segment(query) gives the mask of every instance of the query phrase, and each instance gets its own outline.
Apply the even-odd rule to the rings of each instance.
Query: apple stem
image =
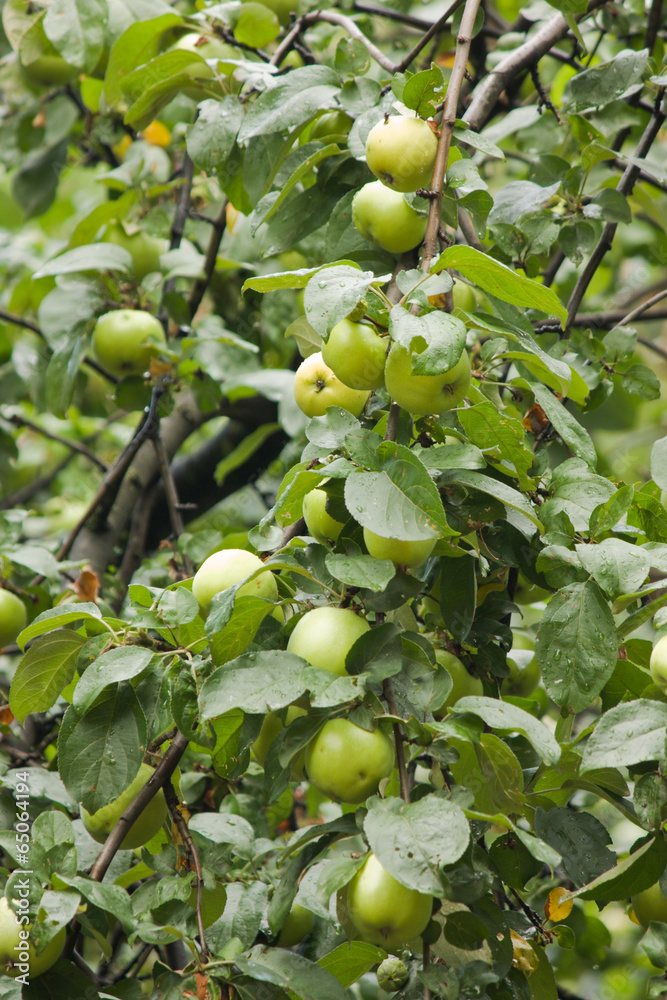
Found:
[[[406,767],[402,733],[399,723],[393,723],[393,733],[395,742],[397,766],[399,774],[399,780],[402,799],[408,804],[410,803],[410,785]],[[383,692],[390,715],[396,716],[398,712],[393,690],[393,685],[390,678],[386,678],[383,682]]]

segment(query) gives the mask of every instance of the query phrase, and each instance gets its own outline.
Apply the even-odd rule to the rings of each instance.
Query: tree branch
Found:
[[[410,804],[410,785],[406,767],[403,743],[403,738],[399,724],[395,722],[392,725],[395,745],[397,765],[401,792],[401,796],[406,803]],[[389,713],[393,716],[397,716],[398,712],[393,689],[391,678],[386,678],[383,682],[383,691]]]
[[[212,230],[206,251],[204,269],[204,277],[196,281],[191,291],[188,302],[190,316],[194,319],[214,272],[219,248],[226,226],[226,215],[227,199],[224,198],[217,218],[211,222]]]
[[[618,225],[618,222],[607,222],[604,227],[602,234],[575,286],[568,303],[568,317],[566,333],[574,323],[578,308],[592,279],[604,257],[610,248]],[[660,88],[655,100],[653,113],[638,145],[635,154],[635,159],[641,160],[645,158],[658,134],[666,116],[662,106],[666,88]],[[631,193],[641,168],[633,163],[626,168],[616,188],[618,192],[625,196]]]
[[[419,54],[428,43],[444,26],[456,9],[461,6],[464,0],[454,0],[442,16],[435,22],[407,55],[394,67],[393,72],[403,72]],[[452,86],[452,81],[450,77],[448,88]]]
[[[608,312],[600,313],[585,313],[577,314],[572,324],[573,327],[589,327],[593,329],[601,329],[610,330],[617,326],[622,325],[622,321],[626,315],[621,309]],[[550,332],[557,332],[561,329],[560,324],[557,320],[542,320],[534,324],[534,332],[538,334]],[[641,314],[634,317],[634,321],[644,321],[648,322],[667,318],[667,308]]]
[[[50,432],[29,420],[15,413],[6,419],[11,423],[20,428],[25,427],[46,438],[60,444],[73,451],[83,456],[89,461],[98,466],[104,473],[108,472],[108,465],[104,462],[93,452],[82,443],[70,440],[54,433]]]

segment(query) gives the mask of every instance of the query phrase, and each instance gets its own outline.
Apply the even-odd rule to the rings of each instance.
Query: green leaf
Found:
[[[354,261],[337,261],[317,267],[283,271],[258,277],[247,278],[242,287],[243,294],[250,289],[263,293],[286,288],[293,289],[304,289],[313,276],[328,268],[344,266],[362,271]]]
[[[220,100],[205,100],[199,104],[197,119],[188,129],[186,135],[187,152],[197,167],[208,172],[213,172],[226,161],[234,147],[238,130],[243,120],[243,111],[236,96],[227,95]]]
[[[590,471],[580,458],[564,460],[553,472],[551,486],[551,497],[543,504],[541,511],[546,522],[559,512],[566,512],[576,532],[585,532],[588,528],[591,515],[594,509],[608,500],[616,491],[615,486],[608,480]]]
[[[439,535],[448,536],[454,533],[447,523],[438,491],[424,466],[405,446],[391,442],[384,442],[377,452],[383,463],[383,472],[360,472],[350,475],[345,482],[345,503],[351,514],[361,525],[384,537],[408,541],[432,538]]]
[[[411,366],[414,374],[421,375],[436,375],[447,371],[454,367],[460,359],[466,340],[466,328],[462,321],[448,313],[435,311],[416,316],[402,305],[396,305],[391,311],[389,318],[389,330],[392,338],[412,352]]]
[[[239,142],[245,143],[253,137],[292,129],[306,122],[316,111],[335,107],[339,88],[337,75],[329,66],[315,65],[296,69],[286,75],[281,82],[259,95],[248,111],[239,131]]]
[[[131,645],[116,648],[105,652],[88,666],[76,686],[72,701],[74,708],[81,714],[86,712],[105,688],[110,685],[138,677],[147,669],[154,657],[153,650]]]
[[[349,987],[359,979],[375,965],[383,960],[387,953],[375,945],[362,941],[351,941],[340,945],[319,959],[317,964],[321,966],[333,975],[340,982],[343,987]]]
[[[578,112],[595,109],[599,109],[622,97],[626,98],[641,89],[643,74],[648,62],[649,54],[646,49],[639,51],[624,49],[609,61],[583,71],[570,79],[565,88],[563,100],[567,107]]]
[[[442,793],[437,791],[417,802],[407,805],[399,798],[382,799],[376,796],[369,800],[367,814],[364,820],[364,831],[372,850],[385,869],[403,885],[421,892],[441,896],[445,893],[438,873],[441,866],[455,863],[464,854],[470,839],[469,825],[461,809]]]
[[[437,104],[441,101],[443,92],[445,88],[445,82],[442,70],[437,65],[432,65],[430,69],[415,74],[408,79],[403,89],[401,100],[404,105],[414,111],[422,118],[430,117],[435,111]]]
[[[60,774],[69,793],[91,813],[117,798],[130,784],[137,774],[142,761],[146,743],[146,720],[137,696],[128,684],[120,685],[82,716],[72,706],[67,710],[59,733],[58,754]]]
[[[667,489],[667,437],[662,437],[654,442],[651,451],[650,466],[652,479],[661,490]]]
[[[541,531],[544,529],[529,501],[521,494],[502,482],[493,478],[474,471],[462,470],[445,470],[438,475],[438,483],[442,485],[453,483],[457,483],[485,493],[499,500],[507,506],[520,512],[534,525]]]
[[[327,568],[333,577],[349,586],[366,588],[376,592],[383,591],[396,573],[396,569],[393,563],[388,559],[378,560],[371,556],[363,554],[347,556],[342,554],[328,553],[325,562]]]
[[[501,470],[511,475],[516,475],[523,490],[533,489],[533,481],[527,474],[533,463],[535,457],[530,447],[521,421],[515,417],[499,411],[491,401],[485,400],[461,411],[459,419],[468,439],[479,448],[491,453],[487,455],[489,461],[495,463],[502,459]]]
[[[618,538],[607,538],[595,545],[577,544],[575,550],[582,565],[591,575],[609,598],[614,599],[621,595],[633,593],[639,589],[646,579],[650,566],[650,558],[643,548]]]
[[[639,849],[621,861],[613,868],[571,894],[573,898],[578,897],[597,900],[620,900],[646,889],[655,883],[663,872],[667,859],[667,845],[663,833],[645,842]]]
[[[45,711],[52,707],[63,689],[69,684],[75,673],[77,656],[87,639],[74,631],[60,630],[40,637],[27,651],[19,663],[11,683],[9,704],[14,715],[21,724],[29,713]]]
[[[75,889],[90,903],[115,917],[121,924],[126,933],[130,933],[134,927],[134,921],[129,894],[118,885],[98,882],[80,876],[74,877],[67,877],[59,873],[59,880]]]
[[[238,18],[233,28],[234,37],[238,42],[255,47],[262,47],[273,41],[280,32],[280,24],[275,13],[263,4],[256,2],[244,2],[238,14]]]
[[[524,781],[521,766],[516,756],[505,742],[491,733],[483,733],[474,745],[474,750],[480,770],[485,792],[490,798],[495,808],[509,814],[523,812],[523,789]]]
[[[480,251],[468,246],[456,245],[445,250],[431,268],[432,274],[449,267],[454,268],[480,288],[504,301],[529,308],[534,308],[559,317],[563,326],[567,319],[567,312],[553,290],[519,274]]]
[[[97,605],[90,602],[82,602],[78,604],[61,604],[38,615],[28,627],[21,632],[17,638],[17,642],[23,650],[27,643],[38,636],[77,621],[93,620],[102,623],[102,614]]]
[[[569,395],[577,402],[582,402],[588,392],[588,388],[579,375],[579,379],[583,384],[583,395],[574,392],[577,374],[567,363],[546,353],[526,329],[485,313],[474,312],[471,317],[475,327],[495,333],[504,339],[508,338],[519,344],[523,352],[535,356],[555,379],[556,383],[550,386],[565,395]],[[511,358],[517,356],[530,368],[531,362],[515,352],[505,351],[502,356]],[[542,369],[535,369],[537,376],[543,381]]]
[[[665,735],[667,723],[667,704],[647,699],[638,699],[623,702],[609,710],[601,717],[587,743],[581,763],[581,773],[603,767],[624,767],[639,763],[665,759],[666,754]]]
[[[127,272],[132,270],[132,258],[128,250],[115,244],[101,242],[96,244],[80,246],[66,252],[54,258],[46,263],[34,274],[34,278],[86,271],[98,271],[115,270]]]
[[[590,468],[594,469],[597,463],[597,456],[594,444],[589,434],[564,405],[544,386],[536,384],[532,388],[536,400],[559,435],[566,446],[586,463]]]
[[[126,76],[151,59],[158,53],[162,37],[168,30],[183,23],[182,18],[173,12],[145,21],[139,21],[129,26],[115,42],[111,49],[105,77],[105,99],[110,108],[118,105],[121,101],[123,84]]]
[[[370,286],[378,280],[372,271],[361,271],[356,266],[339,263],[334,266],[315,273],[307,283],[304,298],[304,308],[307,320],[313,328],[324,337],[330,332],[334,325],[347,316],[365,296]]]
[[[502,733],[518,732],[525,736],[546,763],[554,764],[559,760],[561,753],[559,744],[546,726],[541,721],[515,705],[493,698],[477,696],[468,696],[458,700],[456,704],[456,712],[469,712],[479,716],[489,727]]]
[[[576,713],[584,710],[598,696],[616,666],[618,649],[614,620],[597,584],[589,581],[582,583],[574,583],[562,589],[552,597],[544,613],[537,637],[536,653],[548,694],[558,704]]]
[[[323,967],[310,961],[299,954],[283,949],[257,945],[246,955],[236,956],[235,963],[241,971],[262,982],[268,982],[310,1000],[351,1000],[351,993],[342,986],[338,979]]]
[[[94,69],[102,53],[108,14],[106,0],[52,0],[46,11],[43,21],[44,30],[47,37],[67,62],[88,72]]]
[[[613,867],[616,862],[616,855],[606,846],[612,842],[608,831],[598,819],[589,813],[574,811],[570,809],[557,807],[546,811],[540,807],[536,810],[535,823],[535,832],[561,854],[563,867],[567,876],[578,886],[591,881]]]
[[[439,602],[445,627],[459,643],[465,642],[474,621],[477,597],[477,560],[468,554],[460,557],[442,557],[439,591]]]
[[[645,400],[652,400],[660,397],[660,383],[656,375],[646,364],[634,364],[621,374],[621,384],[624,391],[637,396]]]

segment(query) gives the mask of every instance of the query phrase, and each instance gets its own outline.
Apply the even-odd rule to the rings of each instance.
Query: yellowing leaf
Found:
[[[549,894],[544,908],[546,918],[555,922],[566,919],[571,913],[573,906],[573,901],[568,890],[563,887],[555,887]]]

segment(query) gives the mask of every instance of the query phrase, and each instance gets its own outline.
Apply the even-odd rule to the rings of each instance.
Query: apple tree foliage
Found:
[[[667,251],[664,13],[660,0],[438,3],[192,2],[188,0],[0,0],[0,583],[27,611],[1,623],[0,884],[8,900],[27,882],[33,937],[38,953],[67,928],[61,960],[26,986],[0,974],[0,998],[206,998],[337,1000],[379,996],[375,971],[387,952],[358,938],[337,900],[371,850],[400,886],[433,896],[433,918],[422,937],[399,948],[399,998],[518,1000],[666,995],[667,923],[638,928],[627,916],[629,898],[667,879],[667,697],[648,672],[652,644],[666,626],[667,452],[661,392]],[[294,369],[351,313],[412,352],[412,373],[430,376],[451,369],[465,348],[474,372],[467,398],[442,415],[411,416],[378,388],[359,419],[335,406],[308,421],[293,403]],[[387,113],[433,119],[440,138],[432,188],[405,197],[428,220],[425,245],[398,257],[363,239],[351,221],[352,198],[372,177],[364,158],[365,137]],[[327,721],[341,717],[394,739],[399,767],[366,801],[352,807],[328,801],[302,774],[302,752]],[[162,322],[168,339],[144,375],[107,372],[90,345],[97,317],[119,308],[148,310]],[[194,570],[221,545],[260,553],[279,585],[274,615],[261,597],[221,592],[204,621],[190,587]],[[302,612],[323,605],[351,608],[372,626],[351,646],[343,677],[311,665],[285,648]],[[79,816],[105,807],[130,786],[144,760],[157,768],[102,847],[87,835]],[[118,850],[125,828],[163,787],[172,820],[140,850]],[[434,541],[429,559],[410,571],[366,552],[362,529],[405,542]],[[324,485],[328,514],[344,525],[333,547],[313,540],[302,521],[303,498]],[[443,708],[453,682],[435,652],[454,654],[482,690]],[[207,928],[196,900],[221,882],[227,891],[223,914]],[[279,939],[296,900],[308,934],[290,950]],[[269,712],[269,748],[252,751]]]

